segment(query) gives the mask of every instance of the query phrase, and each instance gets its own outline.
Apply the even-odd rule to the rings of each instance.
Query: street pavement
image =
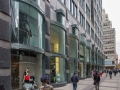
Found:
[[[100,86],[99,90],[120,90],[120,74],[117,74],[115,77],[113,74],[112,79],[109,78],[109,74],[106,78],[106,76],[104,73],[103,76],[101,78]],[[86,78],[88,79],[80,80],[78,83],[78,85],[77,90],[95,90],[95,86],[93,84],[93,78]],[[72,83],[68,84],[67,85],[63,87],[56,88],[53,90],[73,90]]]

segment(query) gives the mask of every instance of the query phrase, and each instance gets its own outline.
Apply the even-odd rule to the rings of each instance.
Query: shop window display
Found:
[[[32,90],[30,89],[34,90],[38,89],[39,85],[41,84],[40,79],[40,78],[42,75],[42,55],[37,53],[24,51],[20,51],[12,50],[11,61],[12,59],[11,63],[12,65],[11,69],[12,77],[11,82],[12,80],[12,90],[24,89],[27,90],[25,89]]]
[[[11,22],[12,20],[12,33],[11,38],[12,36],[11,42],[13,43],[17,43],[26,45],[35,47],[42,48],[42,28],[43,24],[42,26],[43,19],[40,13],[34,8],[28,4],[22,2],[12,1],[12,12],[11,14],[12,18]]]
[[[50,63],[51,73],[51,83],[61,83],[65,82],[65,59],[57,57],[51,57]]]

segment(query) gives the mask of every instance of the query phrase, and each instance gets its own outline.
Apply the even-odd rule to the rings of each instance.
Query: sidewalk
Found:
[[[107,78],[104,73],[102,79],[101,77],[100,89],[98,90],[120,90],[120,78],[119,80],[120,74],[119,74],[115,77],[114,75],[112,79],[109,79],[109,75]],[[91,78],[86,78],[88,79],[80,80],[78,83],[78,85],[77,90],[96,90],[94,88],[95,86],[93,84],[93,79]],[[67,85],[63,87],[56,88],[53,90],[73,90],[72,83],[68,84]]]

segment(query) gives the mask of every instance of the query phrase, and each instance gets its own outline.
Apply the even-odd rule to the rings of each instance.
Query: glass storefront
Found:
[[[80,72],[80,78],[84,78],[84,66],[82,65],[84,65],[81,61],[80,66],[80,70],[79,68]]]
[[[51,23],[51,29],[50,34],[51,32],[50,39],[50,49],[51,53],[57,53],[65,55],[65,30],[64,32],[63,28],[57,27],[59,26],[53,25]]]
[[[78,40],[76,38],[70,37],[69,38],[69,57],[72,58],[77,58],[77,54],[78,46]]]
[[[80,60],[84,60],[84,58],[85,50],[83,45],[80,45]]]
[[[25,90],[29,88],[31,90],[31,89],[33,90],[38,89],[39,85],[41,84],[40,79],[40,78],[42,75],[42,55],[38,53],[28,51],[18,50],[12,50],[11,53],[11,71],[12,79],[11,77],[12,85],[12,90],[20,90],[18,89],[22,90],[25,89]]]
[[[65,74],[65,59],[64,58],[56,57],[52,56],[50,62],[51,76],[51,83],[62,83],[66,81],[65,78],[66,77]]]
[[[11,12],[12,20],[11,18],[12,23],[11,38],[12,38],[11,41],[13,43],[17,43],[26,45],[35,47],[42,48],[42,29],[43,19],[40,13],[33,7],[28,4],[21,2],[16,1],[12,1],[12,14]]]

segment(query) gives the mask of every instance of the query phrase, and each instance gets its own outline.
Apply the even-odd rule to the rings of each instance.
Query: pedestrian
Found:
[[[74,74],[71,78],[71,80],[73,84],[73,90],[77,90],[77,84],[79,80],[77,74],[75,72]]]
[[[94,82],[95,88],[97,90],[99,90],[99,88],[100,76],[96,70],[94,76],[93,74],[94,78]]]
[[[102,77],[102,71],[100,71],[100,77]]]
[[[94,70],[92,70],[92,77],[93,79],[94,71]]]
[[[53,86],[49,85],[48,82],[48,77],[46,76],[42,76],[40,80],[41,80],[42,84],[39,88],[39,90],[54,90]]]
[[[110,70],[109,73],[110,79],[112,79],[112,70]]]

